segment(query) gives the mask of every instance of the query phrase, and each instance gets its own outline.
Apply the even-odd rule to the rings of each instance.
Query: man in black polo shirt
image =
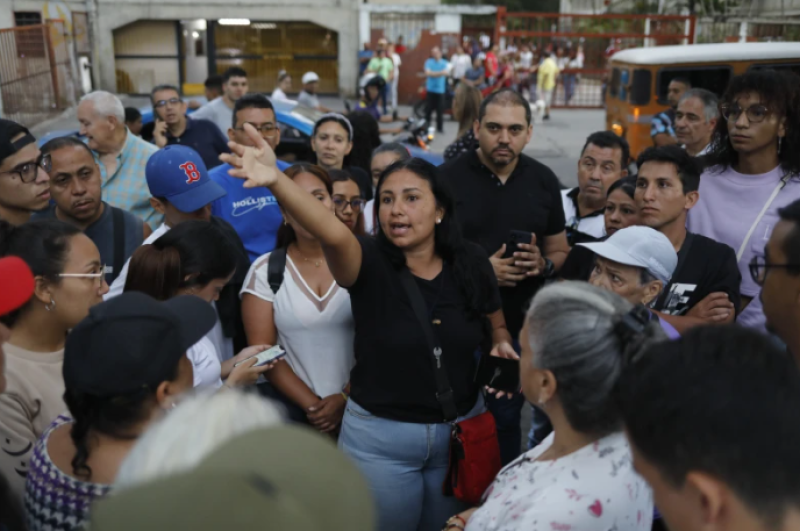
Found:
[[[568,243],[572,245],[596,241],[606,235],[604,214],[608,189],[613,183],[628,175],[628,163],[630,152],[627,140],[609,131],[602,131],[591,134],[586,141],[578,165],[578,186],[572,189],[562,191],[562,199],[565,213]]]
[[[441,173],[449,183],[457,202],[457,214],[464,236],[482,246],[489,255],[500,286],[504,313],[509,331],[516,339],[522,326],[525,310],[530,300],[543,283],[560,268],[569,251],[559,181],[549,168],[521,153],[532,136],[531,113],[528,102],[513,90],[505,89],[491,95],[483,101],[474,130],[479,146],[476,151],[467,153],[441,166]],[[496,418],[503,462],[508,463],[519,455],[521,438],[520,411],[524,398],[520,394],[511,400],[488,401]],[[530,244],[518,244],[520,251],[510,258],[503,258],[511,231],[523,231],[531,234]]]
[[[213,122],[202,119],[193,119],[186,116],[187,105],[181,98],[177,88],[170,85],[159,85],[153,89],[151,95],[156,121],[153,133],[154,143],[160,148],[174,144],[186,145],[199,153],[207,168],[210,169],[220,164],[219,155],[223,153],[228,153],[227,140]]]
[[[637,159],[638,171],[635,198],[640,214],[640,223],[661,232],[669,238],[678,254],[678,264],[668,284],[653,306],[657,314],[682,333],[694,326],[715,323],[732,323],[740,303],[740,288],[741,278],[734,250],[728,246],[701,235],[686,231],[686,216],[699,199],[699,186],[701,167],[697,160],[680,147],[676,145],[646,149]]]

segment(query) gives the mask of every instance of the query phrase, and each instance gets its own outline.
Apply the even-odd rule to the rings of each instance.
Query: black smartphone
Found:
[[[486,386],[498,390],[513,393],[519,392],[520,388],[520,375],[519,360],[501,358],[488,355],[483,355],[480,360],[476,374],[475,382],[481,386]]]
[[[508,258],[513,256],[515,252],[519,252],[520,250],[518,246],[520,244],[531,244],[532,233],[523,231],[511,230],[506,245],[506,250],[504,254],[504,258]]]

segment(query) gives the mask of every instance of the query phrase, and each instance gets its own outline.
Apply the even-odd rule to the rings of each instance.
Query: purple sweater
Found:
[[[689,231],[714,239],[731,247],[738,253],[747,233],[783,176],[785,172],[779,167],[765,174],[749,175],[739,173],[730,168],[720,171],[719,166],[705,171],[702,175],[699,188],[700,198],[697,205],[689,212],[687,227]],[[751,301],[737,319],[738,324],[765,332],[765,319],[760,298],[760,287],[752,280],[748,266],[754,256],[763,256],[765,246],[779,217],[777,211],[800,198],[800,179],[793,177],[777,195],[754,231],[738,263],[742,277],[741,290],[742,297],[753,297]]]

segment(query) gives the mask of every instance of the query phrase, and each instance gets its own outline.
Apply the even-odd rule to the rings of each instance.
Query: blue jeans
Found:
[[[466,504],[453,497],[446,497],[441,493],[448,466],[451,426],[445,423],[437,424],[420,424],[403,422],[377,417],[350,399],[347,406],[338,443],[340,449],[352,458],[369,483],[377,505],[379,524],[377,528],[383,531],[438,531],[448,518],[468,508]],[[481,396],[471,412],[456,421],[465,420],[486,411]]]
[[[502,465],[505,466],[518,457],[522,452],[521,410],[525,400],[524,396],[521,392],[516,394],[510,399],[505,396],[499,399],[491,395],[487,395],[486,406],[494,416],[497,430]]]

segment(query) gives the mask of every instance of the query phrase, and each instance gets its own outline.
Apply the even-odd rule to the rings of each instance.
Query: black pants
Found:
[[[435,109],[437,118],[437,132],[443,133],[443,116],[444,110],[445,94],[433,93],[429,91],[426,96],[426,121],[430,123],[432,113]]]

